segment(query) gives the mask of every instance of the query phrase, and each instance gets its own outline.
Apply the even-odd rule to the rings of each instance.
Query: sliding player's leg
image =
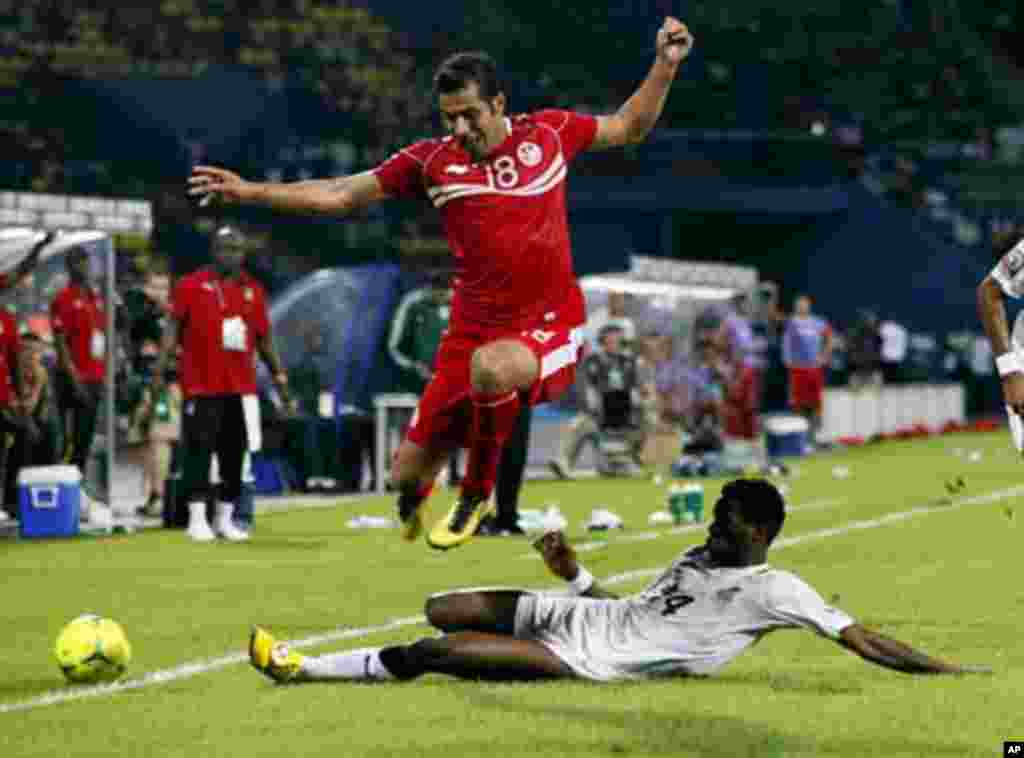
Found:
[[[541,643],[505,635],[471,631],[459,632],[438,638],[424,638],[413,644],[352,650],[318,656],[305,656],[291,650],[286,643],[279,642],[267,631],[256,627],[250,638],[249,651],[251,664],[262,673],[280,683],[323,681],[367,681],[410,680],[426,673],[439,673],[466,679],[500,681],[523,681],[573,677],[573,671]]]
[[[510,635],[514,634],[518,601],[525,593],[519,590],[464,590],[433,595],[426,600],[425,615],[430,624],[443,632],[474,631]]]

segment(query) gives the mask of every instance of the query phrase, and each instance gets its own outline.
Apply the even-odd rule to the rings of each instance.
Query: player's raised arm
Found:
[[[549,570],[554,574],[569,583],[571,594],[596,598],[617,598],[617,595],[600,587],[591,573],[579,564],[574,550],[566,540],[564,535],[559,529],[547,532],[533,543],[534,548],[539,551]]]
[[[680,64],[689,55],[694,39],[685,24],[673,17],[667,17],[656,35],[656,59],[645,79],[633,95],[612,115],[599,117],[596,135],[590,149],[596,150],[642,142],[659,119],[672,84]]]
[[[375,174],[370,171],[338,178],[281,183],[271,182],[249,182],[230,170],[209,166],[199,165],[194,167],[188,181],[188,194],[199,198],[201,204],[214,200],[229,204],[266,206],[281,211],[306,212],[335,215],[345,215],[389,197]]]
[[[961,665],[934,658],[905,644],[858,624],[854,624],[843,629],[838,641],[842,646],[854,652],[862,658],[878,665],[906,673],[925,674],[952,674],[991,673],[991,668],[983,665]]]
[[[990,343],[1002,384],[1005,403],[1015,414],[1024,415],[1024,362],[1013,346],[1004,303],[1004,295],[1021,296],[1024,273],[1024,245],[1019,243],[1002,257],[990,274],[986,276],[977,288],[977,303],[979,315]]]

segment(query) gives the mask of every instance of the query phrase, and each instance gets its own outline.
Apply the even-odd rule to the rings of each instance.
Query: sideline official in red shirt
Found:
[[[236,229],[225,225],[214,233],[212,264],[182,278],[174,288],[171,301],[171,326],[167,329],[154,383],[162,383],[170,355],[180,345],[178,369],[184,400],[180,446],[183,454],[181,502],[189,503],[189,536],[196,541],[210,541],[219,536],[232,541],[246,540],[249,535],[232,521],[233,505],[241,493],[241,481],[244,458],[259,428],[256,376],[254,356],[257,351],[271,371],[274,384],[287,400],[287,377],[271,341],[265,289],[243,269],[248,240]],[[222,482],[214,528],[207,522],[206,503],[211,494],[210,469],[212,454],[216,453]]]
[[[67,419],[64,460],[84,471],[95,432],[99,404],[103,393],[107,345],[105,303],[90,281],[88,251],[79,245],[68,250],[65,261],[70,282],[51,302],[51,325],[58,357],[57,388],[62,417]]]

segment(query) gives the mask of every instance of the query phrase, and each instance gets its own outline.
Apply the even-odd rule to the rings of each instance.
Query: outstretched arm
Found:
[[[547,566],[552,573],[570,583],[572,593],[576,595],[597,598],[617,598],[617,595],[599,586],[594,577],[586,569],[579,565],[575,552],[565,539],[564,535],[559,529],[547,532],[532,544],[540,552]]]
[[[647,76],[635,93],[623,104],[614,115],[598,117],[597,133],[590,149],[598,150],[642,142],[653,128],[662,113],[667,96],[680,64],[688,56],[693,44],[693,38],[685,24],[672,17],[668,17],[657,34],[656,41],[657,57]]]
[[[1000,356],[1009,355],[1013,359],[1013,352],[1001,285],[989,274],[977,288],[977,302],[979,314],[998,365]],[[1003,366],[999,366],[1005,403],[1018,415],[1024,415],[1024,365],[1020,365],[1017,370],[1011,370],[1005,374]]]
[[[961,665],[934,658],[903,643],[858,624],[854,624],[844,629],[840,634],[839,643],[866,660],[884,667],[907,673],[928,674],[948,674],[991,673],[991,667],[980,665]]]
[[[280,211],[307,212],[344,216],[388,197],[376,175],[369,171],[345,177],[284,183],[246,181],[236,173],[216,167],[199,165],[194,167],[188,181],[188,194],[199,198],[202,205],[214,200],[230,204],[266,206]]]

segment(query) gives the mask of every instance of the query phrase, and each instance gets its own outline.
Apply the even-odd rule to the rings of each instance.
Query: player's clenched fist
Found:
[[[659,56],[664,60],[674,65],[680,63],[689,55],[694,42],[694,38],[685,24],[673,17],[667,17],[657,34],[656,43],[656,49]]]
[[[254,185],[242,179],[239,175],[227,170],[209,166],[198,165],[192,168],[192,174],[188,180],[188,195],[198,197],[201,205],[205,205],[214,199],[228,203],[242,203],[251,199]]]
[[[579,568],[575,552],[565,539],[564,534],[559,530],[553,530],[547,532],[532,544],[540,552],[547,566],[552,573],[567,581],[572,581],[578,574]]]

